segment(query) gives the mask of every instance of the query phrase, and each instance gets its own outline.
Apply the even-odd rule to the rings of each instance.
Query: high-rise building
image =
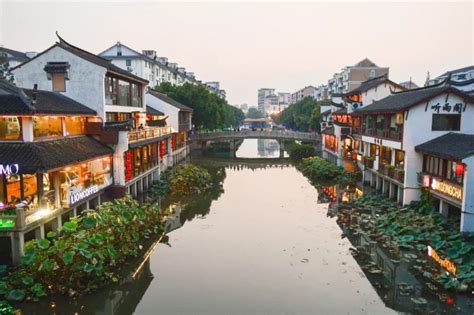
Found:
[[[275,89],[267,88],[262,88],[258,90],[258,105],[257,107],[259,111],[264,112],[264,106],[265,98],[270,95],[274,95],[275,93]]]

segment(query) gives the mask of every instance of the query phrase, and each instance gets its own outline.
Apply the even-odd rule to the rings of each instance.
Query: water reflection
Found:
[[[420,275],[413,272],[416,263],[421,263],[413,251],[403,250],[399,253],[393,253],[363,231],[358,224],[361,217],[341,211],[345,202],[358,198],[362,192],[361,188],[353,187],[343,187],[337,185],[318,188],[318,190],[326,196],[319,199],[323,201],[329,201],[328,217],[337,217],[337,222],[341,230],[341,237],[349,240],[353,247],[351,253],[356,261],[361,267],[365,275],[386,305],[395,311],[411,314],[474,314],[474,298],[464,295],[457,295],[454,301],[453,294],[435,289],[435,291],[429,289],[430,283]],[[447,304],[446,300],[453,301]]]

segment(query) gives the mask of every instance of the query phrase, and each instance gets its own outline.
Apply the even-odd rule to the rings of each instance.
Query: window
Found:
[[[395,150],[395,166],[399,167],[403,167],[404,163],[405,152],[400,150]]]
[[[58,137],[63,135],[62,120],[60,117],[50,117],[48,116],[44,117],[38,116],[33,118],[33,130],[34,138],[54,137]]]
[[[370,78],[374,78],[376,76],[376,72],[375,69],[371,69],[373,70],[370,70],[370,75],[369,73]]]
[[[52,90],[58,92],[65,92],[66,90],[66,78],[65,73],[53,73],[51,74],[52,80]]]
[[[5,140],[19,140],[21,137],[21,126],[20,121],[18,117],[0,117],[0,139]]]
[[[121,113],[111,112],[107,112],[106,115],[106,121],[109,122],[120,121],[124,121],[128,120],[132,118],[132,114],[130,113]]]
[[[432,119],[432,131],[460,131],[461,115],[455,114],[433,114]]]
[[[131,66],[131,60],[130,59],[126,59],[126,66],[129,67]]]
[[[66,134],[69,135],[75,135],[84,134],[85,124],[86,118],[84,117],[67,117],[65,118],[66,128]]]

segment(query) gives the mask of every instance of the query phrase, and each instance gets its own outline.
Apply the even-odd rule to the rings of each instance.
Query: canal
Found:
[[[194,162],[208,167],[216,180],[216,188],[210,192],[190,199],[163,201],[163,207],[173,207],[177,212],[167,225],[168,234],[159,244],[151,242],[149,259],[138,259],[123,268],[125,279],[119,285],[111,286],[96,293],[71,302],[60,298],[29,305],[23,309],[24,314],[313,314],[397,314],[388,304],[397,309],[397,296],[385,297],[377,291],[353,256],[351,240],[345,236],[325,203],[318,203],[318,193],[298,171],[286,161],[269,162],[268,158],[279,156],[279,148],[270,140],[244,140],[234,160],[226,160],[223,166],[211,159],[197,158]],[[255,158],[264,158],[264,163],[255,162]],[[247,157],[251,163],[242,162]]]

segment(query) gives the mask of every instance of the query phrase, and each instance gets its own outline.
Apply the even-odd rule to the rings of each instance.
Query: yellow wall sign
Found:
[[[457,199],[462,200],[463,191],[462,187],[458,186],[459,185],[452,184],[446,181],[438,180],[440,179],[433,178],[432,180],[431,187],[432,189],[443,193],[449,196]]]
[[[448,259],[442,259],[435,250],[430,246],[428,246],[428,255],[434,259],[435,261],[449,272],[454,275],[456,275],[456,272],[457,268],[455,264]]]

